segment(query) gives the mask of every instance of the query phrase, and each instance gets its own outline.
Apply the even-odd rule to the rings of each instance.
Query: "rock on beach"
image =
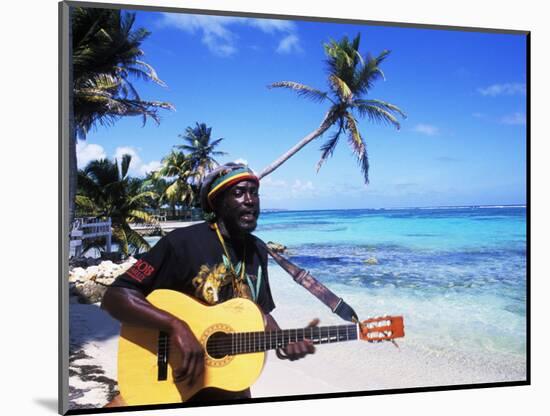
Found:
[[[277,253],[286,253],[284,252],[288,249],[287,248],[285,245],[278,243],[270,241],[269,240],[266,244],[270,249]]]
[[[74,267],[69,272],[70,297],[76,297],[77,303],[96,303],[100,302],[107,288],[118,276],[126,271],[136,262],[135,258],[131,257],[119,264],[115,263],[109,260],[103,261],[96,265],[91,265],[86,268],[80,267]]]

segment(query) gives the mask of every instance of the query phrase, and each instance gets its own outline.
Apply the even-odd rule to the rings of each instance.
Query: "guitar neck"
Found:
[[[358,325],[349,325],[318,327],[269,331],[253,332],[231,333],[224,334],[219,337],[213,337],[207,344],[207,350],[221,356],[226,355],[233,355],[267,351],[279,348],[283,348],[289,344],[295,342],[303,341],[305,339],[311,340],[313,344],[324,344],[355,340],[358,340]]]

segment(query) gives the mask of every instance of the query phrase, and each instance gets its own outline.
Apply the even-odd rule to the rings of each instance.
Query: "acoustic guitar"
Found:
[[[186,381],[175,383],[171,371],[181,363],[181,356],[176,350],[171,349],[169,335],[160,331],[122,324],[119,342],[118,365],[118,384],[121,395],[127,405],[141,405],[185,402],[203,388],[214,387],[231,391],[241,391],[251,386],[260,375],[266,356],[266,351],[283,347],[290,343],[308,339],[315,344],[321,344],[355,340],[384,341],[404,336],[403,318],[399,316],[368,319],[356,324],[271,331],[265,331],[264,317],[257,305],[248,299],[237,298],[212,306],[206,306],[179,292],[163,289],[152,292],[147,298],[149,302],[185,321],[205,349],[205,367],[202,377],[190,387]]]

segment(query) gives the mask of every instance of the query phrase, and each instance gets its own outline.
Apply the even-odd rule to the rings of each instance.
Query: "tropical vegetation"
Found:
[[[69,146],[69,186],[70,218],[73,219],[73,202],[77,184],[76,145],[77,138],[84,139],[91,128],[98,125],[111,125],[121,118],[128,116],[141,116],[144,124],[148,118],[159,123],[159,109],[173,109],[172,105],[168,102],[143,100],[132,83],[132,79],[149,81],[164,86],[153,67],[142,59],[144,53],[141,47],[142,42],[151,34],[143,28],[134,29],[135,14],[113,9],[74,7],[72,11],[71,19],[72,57],[72,100],[70,104],[72,111],[70,123],[71,127]]]
[[[162,192],[159,200],[160,204],[167,203],[172,209],[174,217],[176,206],[191,205],[196,199],[197,191],[191,182],[196,178],[197,174],[192,168],[192,159],[187,155],[182,152],[172,150],[162,161],[162,167],[152,175],[155,180],[165,179],[166,186]]]
[[[182,145],[177,145],[176,147],[188,152],[188,157],[190,161],[190,167],[194,174],[191,181],[195,184],[199,184],[207,173],[220,164],[213,157],[220,156],[228,154],[214,149],[219,145],[224,138],[221,138],[211,141],[211,134],[212,128],[203,123],[196,123],[196,127],[187,127],[184,134],[177,135],[187,143]]]
[[[149,223],[154,221],[149,209],[149,201],[156,199],[158,195],[146,188],[145,182],[137,178],[131,178],[128,174],[131,162],[131,156],[126,154],[122,158],[119,165],[117,160],[100,159],[89,162],[87,166],[78,172],[78,192],[76,196],[76,205],[80,215],[95,217],[111,217],[113,238],[119,245],[121,252],[126,255],[148,249],[150,244],[137,232],[131,228],[130,224],[137,223]],[[84,247],[84,251],[91,247]]]
[[[187,149],[188,153],[174,149],[162,159],[162,166],[157,170],[149,173],[142,179],[128,176],[132,157],[125,154],[120,162],[101,159],[92,161],[83,169],[78,172],[78,191],[75,198],[78,217],[112,218],[113,238],[121,247],[121,252],[126,255],[146,250],[149,246],[146,240],[132,228],[133,224],[145,223],[154,224],[159,214],[169,208],[172,213],[172,218],[177,218],[177,208],[188,211],[197,205],[200,182],[206,174],[219,164],[213,157],[227,153],[215,149],[222,139],[210,142],[210,129],[203,123],[196,123],[196,128],[186,128],[188,144],[184,146],[174,146]],[[101,242],[93,241],[82,249],[85,251],[92,247],[100,248]]]
[[[275,170],[307,144],[319,137],[329,129],[335,126],[335,131],[321,147],[322,154],[317,166],[318,171],[322,165],[333,153],[341,137],[345,135],[359,164],[366,185],[369,181],[369,160],[365,140],[359,130],[357,116],[366,117],[372,121],[389,123],[399,129],[400,125],[396,116],[406,117],[403,111],[395,105],[381,100],[366,98],[376,81],[385,77],[379,65],[386,59],[390,52],[385,50],[376,57],[368,55],[364,56],[359,52],[360,40],[360,33],[351,42],[346,35],[339,41],[332,40],[324,45],[327,67],[328,92],[317,89],[307,85],[291,81],[284,81],[271,84],[269,88],[285,88],[293,90],[301,97],[308,98],[318,102],[329,102],[330,106],[318,128],[306,136],[288,151],[263,170],[259,176],[263,177]]]

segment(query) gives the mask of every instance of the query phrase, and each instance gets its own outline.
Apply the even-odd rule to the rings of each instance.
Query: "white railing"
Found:
[[[70,235],[70,256],[79,257],[82,253],[82,244],[83,240],[95,238],[105,237],[106,241],[106,252],[111,253],[112,239],[111,217],[104,220],[93,218],[78,218],[73,221],[72,229]]]

